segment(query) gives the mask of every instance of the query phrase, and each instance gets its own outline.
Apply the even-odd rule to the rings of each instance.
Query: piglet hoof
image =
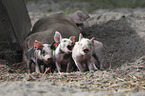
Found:
[[[92,73],[96,72],[93,70],[88,71],[91,73]]]
[[[61,75],[63,74],[59,71],[58,70],[59,75]]]
[[[39,75],[43,73],[37,72],[33,72],[32,74]]]
[[[98,69],[94,69],[94,71],[98,71]]]

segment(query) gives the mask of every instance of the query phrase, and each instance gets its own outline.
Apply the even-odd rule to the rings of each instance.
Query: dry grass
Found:
[[[145,68],[145,61],[144,59],[145,57],[141,57],[140,59],[136,60],[136,62],[124,65],[116,69],[111,69],[102,71],[90,72],[78,72],[64,73],[58,74],[60,73],[47,73],[47,71],[51,68],[49,68],[43,73],[36,73],[36,72],[29,74],[27,74],[22,66],[22,62],[20,63],[13,64],[15,68],[15,71],[11,73],[12,67],[11,68],[7,66],[7,62],[1,60],[1,64],[0,68],[1,72],[0,80],[1,82],[8,81],[26,81],[45,82],[63,84],[63,86],[66,86],[72,88],[78,88],[87,90],[91,91],[96,90],[100,90],[114,92],[130,92],[145,90],[145,76],[144,72]],[[121,72],[124,71],[125,73]],[[125,67],[126,69],[123,68]],[[24,73],[21,72],[23,71]]]

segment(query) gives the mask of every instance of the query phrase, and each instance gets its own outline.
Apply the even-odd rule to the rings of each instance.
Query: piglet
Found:
[[[64,71],[68,72],[72,71],[70,70],[73,69],[73,65],[74,63],[72,57],[72,49],[74,45],[75,41],[75,36],[71,36],[68,40],[67,38],[62,38],[61,34],[57,31],[56,31],[54,36],[55,44],[56,42],[58,46],[57,47],[55,51],[54,52],[55,61],[56,67],[58,71],[59,72],[63,72],[61,71],[66,72]]]
[[[76,65],[81,72],[84,72],[88,70],[89,68],[89,71],[93,71],[93,66],[92,62],[93,64],[92,59],[92,51],[94,43],[94,38],[90,39],[92,40],[85,38],[83,38],[81,33],[79,37],[79,42],[76,42],[76,43],[72,51],[72,57]]]
[[[104,70],[103,63],[104,58],[103,53],[104,47],[102,42],[95,40],[94,39],[94,44],[92,53],[93,59],[94,57],[93,62],[95,63],[95,67],[96,65],[100,70]]]
[[[72,51],[72,57],[76,65],[81,72],[84,72],[89,70],[90,71],[98,70],[98,68],[97,68],[94,60],[96,60],[100,63],[99,64],[101,63],[102,64],[102,56],[100,56],[102,52],[102,43],[98,41],[94,40],[94,36],[92,39],[83,38],[82,34],[80,33],[79,37],[79,41],[75,43],[75,45]],[[102,69],[102,65],[100,66]]]
[[[44,72],[46,67],[51,67],[52,70],[55,70],[55,64],[53,62],[53,51],[52,49],[54,48],[53,44],[49,45],[51,44],[41,44],[43,43],[36,41],[38,40],[35,40],[34,47],[30,48],[26,53],[27,63],[27,67],[28,73],[32,72],[33,67],[32,66],[33,63],[35,66],[35,71],[39,73],[40,72],[44,73],[42,72]]]

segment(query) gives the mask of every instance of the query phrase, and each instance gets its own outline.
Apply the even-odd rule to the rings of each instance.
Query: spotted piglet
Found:
[[[54,48],[53,44],[49,45],[51,44],[41,44],[43,43],[36,41],[38,40],[35,40],[34,45],[34,47],[30,48],[26,53],[27,63],[27,67],[28,73],[33,72],[34,70],[35,69],[36,72],[39,72],[37,73],[41,72],[43,73],[44,72],[46,67],[51,67],[51,70],[55,70],[55,64],[53,62],[53,51],[52,49]],[[33,68],[32,65],[33,63],[35,67],[36,68]]]
[[[57,31],[56,30],[54,37],[54,39],[58,46],[57,47],[54,53],[56,67],[59,73],[60,72],[66,72],[64,71],[68,72],[72,71],[74,64],[72,57],[72,49],[74,45],[75,41],[75,36],[71,36],[69,39],[65,38],[62,38],[61,34]]]

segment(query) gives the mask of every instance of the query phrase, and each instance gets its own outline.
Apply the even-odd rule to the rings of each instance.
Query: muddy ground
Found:
[[[84,6],[88,6],[86,2],[77,3],[73,2],[69,7],[65,7],[68,5],[68,1],[62,2],[56,0],[56,2],[44,0],[36,1],[30,1],[26,3],[32,24],[33,24],[41,17],[46,16],[53,12],[63,11],[66,15],[67,14],[71,13],[79,9],[88,12],[91,18],[87,20],[84,24],[84,29],[82,32],[85,37],[90,38],[94,37],[103,43],[105,48],[104,51],[104,63],[105,71],[88,72],[82,73],[83,72],[61,73],[63,74],[53,73],[39,74],[37,73],[27,74],[23,66],[23,62],[17,63],[12,64],[5,60],[0,59],[0,92],[0,96],[31,96],[35,95],[36,96],[79,96],[145,96],[145,9],[136,8],[134,9],[98,9],[90,11],[86,10]],[[76,8],[71,10],[71,7]]]

